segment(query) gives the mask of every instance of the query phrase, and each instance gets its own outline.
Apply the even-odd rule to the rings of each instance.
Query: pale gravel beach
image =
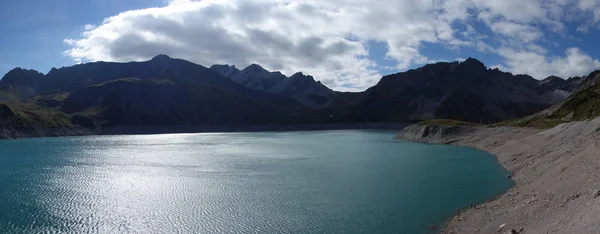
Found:
[[[514,187],[496,199],[490,198],[489,202],[459,212],[443,229],[441,233],[516,233],[557,233],[600,233],[600,118],[589,121],[566,123],[547,130],[541,129],[509,127],[455,127],[435,125],[412,125],[401,131],[396,138],[401,140],[420,141],[441,144],[450,144],[471,147],[486,151],[496,156],[501,164],[512,173],[512,179],[517,183]]]

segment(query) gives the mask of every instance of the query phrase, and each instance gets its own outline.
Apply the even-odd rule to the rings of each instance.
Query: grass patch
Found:
[[[60,93],[55,93],[39,95],[35,96],[32,98],[33,102],[36,102],[40,100],[49,100],[62,101],[69,97],[70,93],[68,92],[58,92]]]
[[[30,103],[6,102],[0,102],[0,104],[3,108],[7,108],[15,115],[11,116],[4,116],[0,121],[3,124],[9,127],[26,129],[41,128],[46,128],[65,127],[72,126],[70,116],[57,110],[53,109],[42,108],[34,104]]]
[[[173,81],[166,79],[143,79],[143,80],[139,78],[124,78],[120,79],[110,80],[108,81],[88,86],[89,87],[101,87],[109,84],[118,83],[135,83],[150,84],[154,84],[161,85],[165,84],[174,85]]]

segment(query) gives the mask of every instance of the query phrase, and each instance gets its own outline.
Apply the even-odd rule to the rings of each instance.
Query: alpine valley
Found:
[[[159,55],[148,61],[122,63],[96,62],[55,69],[45,74],[36,71],[16,68],[7,73],[0,81],[0,138],[9,138],[63,135],[94,134],[110,129],[125,133],[141,129],[151,129],[155,132],[186,131],[198,131],[221,129],[253,128],[260,129],[266,126],[299,126],[337,124],[350,125],[407,123],[435,119],[449,119],[487,124],[528,116],[564,101],[583,85],[594,88],[594,83],[585,77],[563,78],[552,76],[540,81],[526,75],[516,75],[487,67],[478,60],[470,58],[462,62],[440,62],[404,72],[385,76],[374,86],[362,92],[335,92],[312,77],[300,72],[288,77],[279,72],[268,71],[255,63],[241,70],[231,65],[214,65],[209,68],[165,55]]]

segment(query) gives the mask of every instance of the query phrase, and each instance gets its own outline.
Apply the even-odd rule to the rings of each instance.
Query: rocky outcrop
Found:
[[[0,103],[0,120],[4,120],[5,121],[15,116],[15,114],[11,108],[8,105]]]
[[[467,134],[481,128],[485,128],[486,127],[470,126],[449,126],[438,124],[416,124],[407,127],[403,129],[400,133],[398,133],[395,139],[421,142],[434,143],[449,143],[458,138],[462,137]]]

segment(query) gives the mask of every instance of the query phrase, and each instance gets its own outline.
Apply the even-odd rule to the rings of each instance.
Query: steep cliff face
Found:
[[[469,133],[485,127],[473,126],[452,126],[437,124],[415,124],[407,127],[400,131],[394,139],[422,142],[433,143],[449,143],[454,140],[464,136]]]

